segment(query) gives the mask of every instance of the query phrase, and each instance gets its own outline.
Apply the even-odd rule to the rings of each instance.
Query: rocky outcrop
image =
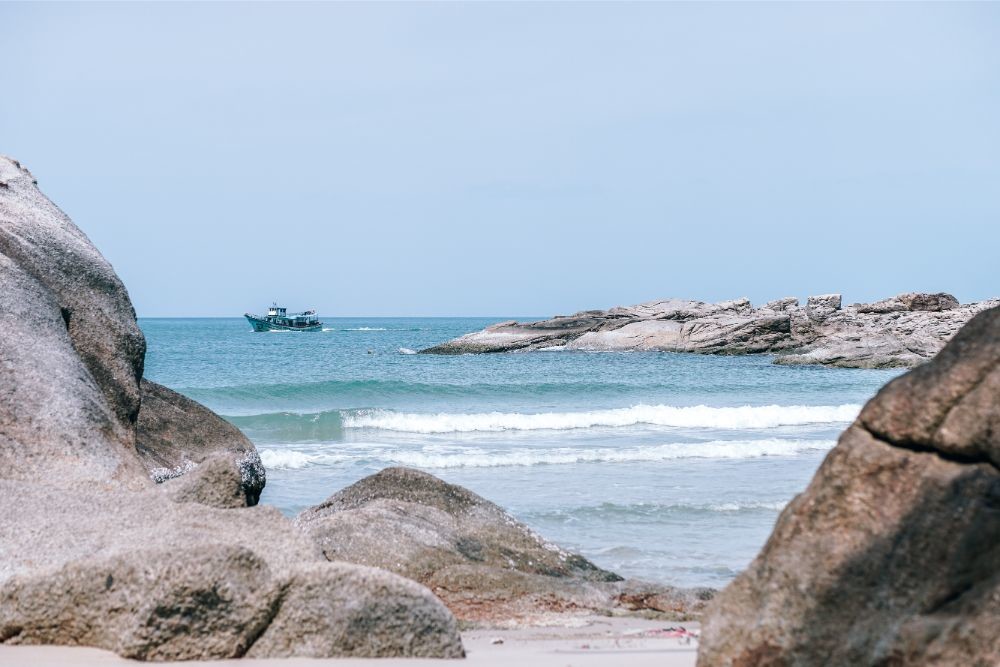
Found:
[[[145,347],[129,298],[109,265],[70,220],[39,192],[31,175],[15,162],[0,157],[0,383],[0,641],[10,643],[54,643],[96,646],[144,660],[303,656],[395,656],[460,657],[463,652],[455,618],[426,588],[388,572],[326,561],[316,544],[273,508],[253,507],[264,481],[254,447],[233,428],[201,406],[153,383],[141,382]]]
[[[124,427],[114,435],[126,444],[131,444],[132,429],[140,404],[138,381],[142,374],[145,349],[145,341],[136,323],[134,311],[124,287],[110,265],[69,218],[38,190],[34,177],[17,162],[0,156],[0,253],[25,274],[25,278],[51,297],[44,305],[43,316],[48,320],[55,305],[72,347],[102,396],[117,425]],[[5,299],[5,307],[29,307],[36,304]]]
[[[462,620],[494,623],[537,622],[555,614],[618,610],[651,610],[669,613],[676,617],[690,617],[702,608],[711,591],[686,591],[622,581],[621,577],[599,568],[582,557],[548,543],[496,505],[462,487],[449,484],[429,474],[408,468],[388,468],[336,493],[323,503],[300,514],[295,522],[316,541],[328,559],[384,568],[427,585]]]
[[[889,383],[871,400],[822,465],[808,488],[783,511],[767,544],[752,564],[715,599],[703,627],[699,666],[806,665],[990,665],[1000,663],[1000,638],[995,631],[1000,618],[1000,469],[1000,307],[974,317],[932,361]]]
[[[140,488],[150,483],[135,455],[135,421],[140,407],[139,382],[143,367],[144,341],[126,292],[110,266],[68,218],[39,192],[31,174],[15,162],[0,156],[0,294],[4,295],[0,312],[0,475],[25,479],[44,479],[56,476],[68,482],[97,484],[112,488]]]
[[[140,458],[153,479],[158,482],[182,475],[210,457],[224,455],[239,472],[248,505],[256,504],[265,484],[265,471],[255,447],[236,427],[216,415],[203,406],[163,386],[144,379],[141,384],[142,402],[138,420],[137,448]]]
[[[503,322],[428,349],[423,353],[444,354],[487,353],[560,348],[574,350],[609,351],[665,351],[731,355],[774,353],[776,364],[822,364],[831,366],[865,368],[912,367],[934,356],[959,328],[979,311],[1000,304],[997,300],[961,305],[951,295],[909,293],[871,304],[857,304],[843,308],[840,294],[811,296],[804,307],[793,297],[773,301],[755,309],[746,298],[713,304],[676,298],[601,311],[588,311],[532,323]]]
[[[25,644],[46,643],[98,646],[135,659],[154,660],[256,657],[405,656],[460,657],[463,651],[454,616],[425,588],[389,572],[326,561],[316,544],[273,508],[262,506],[238,509],[203,505],[186,492],[207,467],[201,467],[192,474],[143,491],[90,491],[80,487],[71,496],[61,486],[0,479],[0,638],[1,642]],[[240,483],[231,466],[222,467],[231,474],[230,487],[238,490]]]

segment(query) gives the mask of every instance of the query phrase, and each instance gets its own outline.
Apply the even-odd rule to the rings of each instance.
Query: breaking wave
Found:
[[[862,407],[853,403],[835,406],[779,406],[710,407],[706,406],[679,407],[664,405],[636,405],[631,407],[580,412],[558,412],[533,414],[494,412],[488,413],[404,413],[381,409],[345,412],[342,417],[343,428],[363,428],[426,434],[483,431],[532,430],[558,430],[644,425],[697,428],[736,429],[757,429],[796,425],[851,422],[857,415]]]
[[[260,448],[259,454],[265,469],[300,469],[308,466],[337,464],[348,460],[352,457],[343,455],[323,453],[309,453],[292,450],[270,449]]]
[[[339,451],[335,453],[312,450],[307,451],[279,448],[260,448],[260,456],[266,468],[289,469],[353,462],[384,465],[401,465],[432,469],[505,467],[594,463],[656,462],[678,459],[743,459],[773,456],[789,456],[812,450],[824,451],[833,447],[835,441],[799,439],[762,439],[758,440],[724,440],[701,442],[669,443],[658,445],[616,448],[517,448],[491,451],[475,448],[429,448],[417,451]]]

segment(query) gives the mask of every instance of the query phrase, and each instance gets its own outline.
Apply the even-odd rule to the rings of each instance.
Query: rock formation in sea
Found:
[[[463,651],[455,617],[427,588],[390,572],[326,560],[317,545],[274,508],[253,506],[264,480],[253,445],[208,410],[152,383],[142,382],[145,343],[124,285],[86,236],[39,191],[31,174],[12,159],[0,158],[0,447],[0,641],[10,643],[55,643],[103,647],[128,657],[152,660],[302,656],[396,656],[461,657]]]
[[[295,522],[318,543],[326,558],[382,568],[415,580],[429,587],[461,620],[486,623],[543,622],[557,614],[608,613],[643,610],[664,613],[679,619],[698,614],[715,591],[708,589],[685,590],[639,582],[624,582],[620,576],[599,568],[586,559],[545,541],[496,505],[474,493],[417,470],[399,467],[386,469],[336,493],[323,503],[300,513]]]
[[[503,322],[421,351],[433,354],[489,353],[559,348],[600,351],[666,351],[729,355],[767,353],[776,355],[775,364],[814,364],[858,368],[912,367],[929,359],[976,313],[1000,304],[998,299],[962,305],[952,295],[908,293],[870,304],[856,304],[844,307],[838,294],[811,296],[803,307],[794,296],[774,301],[755,308],[746,298],[712,304],[675,298],[606,310],[593,310],[530,323]]]
[[[866,406],[827,457],[807,489],[785,508],[761,554],[712,602],[703,630],[698,664],[704,667],[786,665],[1000,665],[1000,605],[1000,353],[1000,307],[976,315],[932,361],[890,382]],[[892,301],[877,308],[900,308]]]

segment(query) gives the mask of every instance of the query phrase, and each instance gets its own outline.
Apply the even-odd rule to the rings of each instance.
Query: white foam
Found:
[[[669,443],[658,445],[618,448],[519,448],[491,451],[475,448],[429,448],[417,451],[402,451],[385,447],[366,447],[364,451],[355,449],[354,453],[328,453],[287,449],[260,449],[260,457],[266,469],[298,469],[315,465],[332,465],[355,461],[374,462],[380,465],[404,465],[428,469],[507,467],[601,463],[659,462],[680,459],[745,459],[772,456],[792,456],[806,451],[827,450],[834,446],[835,441],[796,439],[761,439],[757,440],[723,440],[689,443]],[[744,507],[719,505],[716,511],[738,511]]]
[[[409,348],[401,347],[398,350],[399,353],[405,355],[413,355],[418,353],[414,350]]]
[[[354,331],[358,332],[367,331],[386,331],[388,328],[380,327],[359,327],[355,328],[346,328],[342,331]]]
[[[660,445],[623,448],[559,448],[546,450],[530,449],[515,449],[503,451],[468,451],[449,453],[427,452],[397,452],[386,458],[393,463],[423,468],[466,468],[580,464],[585,463],[610,463],[653,462],[680,459],[741,459],[771,456],[788,456],[811,450],[827,450],[833,447],[834,441],[771,439],[744,441],[716,441],[696,443],[671,443]]]
[[[759,509],[763,510],[782,511],[788,503],[785,501],[772,502],[752,501],[748,502],[731,502],[708,505],[706,508],[712,511],[719,512],[737,512],[745,510],[755,510]]]
[[[309,453],[286,449],[259,449],[260,460],[266,469],[299,469],[314,465],[325,465],[343,462],[351,458],[347,456],[338,454],[314,453]]]
[[[417,433],[437,433],[516,430],[560,430],[599,427],[624,427],[642,424],[677,427],[731,429],[757,429],[791,425],[851,422],[857,415],[862,407],[853,403],[835,406],[767,406],[711,407],[707,406],[679,407],[664,405],[638,405],[627,408],[574,412],[528,414],[495,412],[487,413],[400,413],[387,410],[372,410],[343,414],[344,428],[364,428]]]

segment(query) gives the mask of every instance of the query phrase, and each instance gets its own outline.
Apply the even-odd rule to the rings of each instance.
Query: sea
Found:
[[[682,586],[723,586],[750,563],[766,540],[782,508],[806,486],[838,436],[872,395],[899,371],[773,365],[771,356],[714,356],[678,353],[545,351],[482,355],[436,356],[415,352],[502,320],[543,318],[325,318],[323,331],[252,333],[244,318],[139,319],[147,340],[146,376],[204,404],[240,428],[257,447],[268,474],[262,501],[292,516],[362,478],[390,466],[411,466],[467,488],[500,505],[543,537],[624,576]]]

